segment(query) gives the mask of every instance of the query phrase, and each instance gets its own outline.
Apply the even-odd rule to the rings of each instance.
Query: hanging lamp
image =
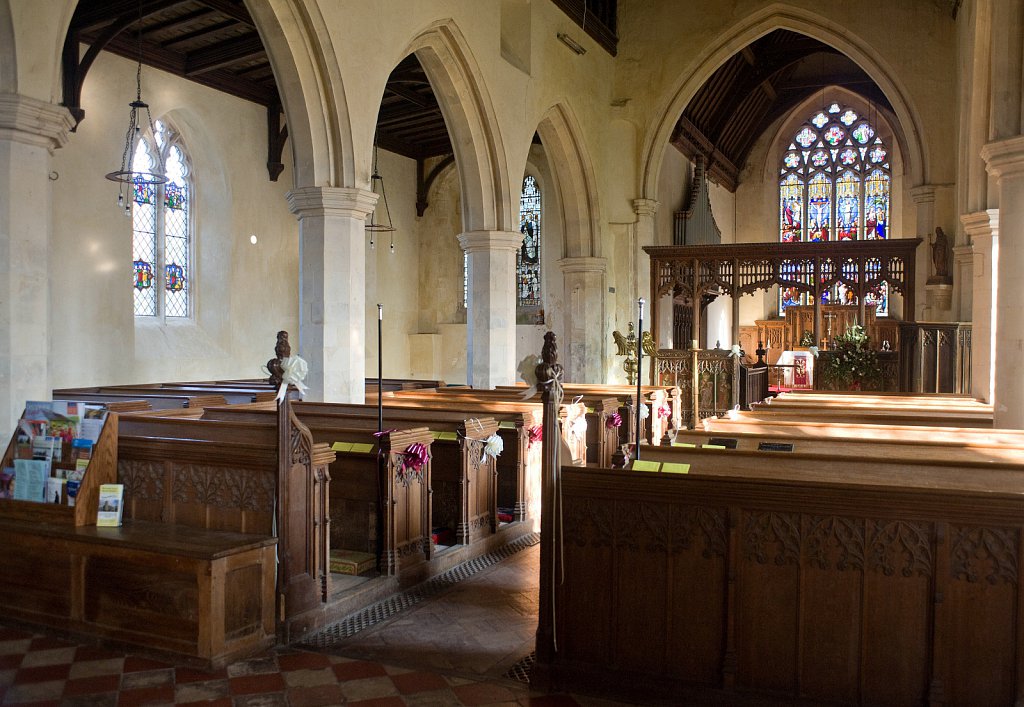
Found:
[[[136,99],[130,103],[129,123],[125,135],[125,141],[120,169],[105,175],[106,179],[119,183],[118,207],[123,208],[126,215],[131,215],[130,202],[133,188],[148,189],[167,182],[162,158],[158,150],[154,156],[155,164],[150,171],[134,168],[134,147],[141,136],[142,127],[147,124],[152,135],[156,133],[148,104],[141,99],[141,76],[143,60],[142,27],[142,0],[138,4],[138,54],[136,80]],[[143,110],[145,114],[145,124],[141,119]]]
[[[365,224],[365,229],[370,235],[369,245],[371,249],[375,249],[375,233],[391,233],[390,242],[390,252],[394,254],[394,235],[395,228],[391,219],[386,197],[386,193],[383,179],[379,173],[378,166],[378,150],[375,137],[373,151],[373,172],[371,178],[371,190],[378,195],[378,204],[382,202],[384,206],[384,214],[386,218],[386,222],[377,223],[376,218],[377,209],[371,212],[369,221]]]

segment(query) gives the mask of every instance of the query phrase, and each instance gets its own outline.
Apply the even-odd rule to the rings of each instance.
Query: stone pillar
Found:
[[[1024,429],[1024,378],[1020,375],[1024,368],[1024,310],[1013,296],[998,296],[998,292],[1011,293],[1019,292],[1024,284],[1024,136],[1017,136],[1005,140],[989,143],[981,150],[988,171],[997,181],[999,212],[998,220],[999,236],[996,268],[995,369],[993,396],[995,427]]]
[[[995,342],[996,263],[997,259],[999,212],[995,209],[962,215],[961,220],[973,247],[971,319],[972,323],[972,371],[971,394],[988,402],[992,402]]]
[[[633,293],[632,301],[636,302],[638,298],[643,297],[649,304],[653,305],[651,293],[650,276],[650,259],[642,249],[645,246],[655,245],[655,217],[659,205],[658,201],[651,199],[634,199],[633,208],[636,215],[636,241],[635,260],[636,266],[635,279],[636,287]]]
[[[50,325],[50,292],[49,261],[51,256],[52,208],[51,156],[53,151],[67,143],[73,120],[66,108],[24,96],[0,93],[0,428],[4,435],[10,435],[27,399],[44,400],[51,398],[51,373],[49,363]]]
[[[926,289],[927,278],[932,274],[931,250],[930,246],[935,224],[935,206],[936,188],[931,185],[922,185],[909,190],[916,207],[916,232],[924,241],[916,252],[916,274],[915,291],[916,311],[906,313],[905,318],[914,320],[931,321],[941,321],[941,302],[937,301],[934,289]]]
[[[969,242],[952,247],[953,256],[951,274],[953,278],[954,290],[954,300],[951,312],[954,321],[969,321],[972,310],[973,288],[973,249]]]
[[[300,254],[299,343],[295,353],[309,361],[307,400],[363,403],[365,399],[365,253],[366,244],[365,218],[374,208],[378,196],[372,192],[356,188],[302,187],[287,193],[289,208],[299,219]]]
[[[565,342],[568,353],[565,377],[567,382],[588,383],[604,383],[606,344],[612,333],[605,330],[605,300],[607,263],[604,258],[590,257],[575,257],[560,259],[564,282],[566,307],[565,326]]]
[[[473,231],[458,235],[459,243],[468,256],[468,277],[467,330],[468,346],[467,369],[468,382],[472,387],[488,389],[500,385],[512,385],[516,379],[516,254],[523,241],[523,235],[517,231]]]

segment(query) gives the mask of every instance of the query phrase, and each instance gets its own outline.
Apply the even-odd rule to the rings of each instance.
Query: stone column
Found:
[[[922,185],[909,190],[916,207],[916,232],[924,241],[917,250],[915,259],[916,267],[915,298],[917,311],[905,314],[905,318],[914,320],[935,321],[944,320],[943,311],[948,308],[948,304],[943,305],[943,292],[934,285],[925,285],[932,273],[931,250],[930,246],[935,226],[935,208],[936,188],[931,185]]]
[[[953,257],[951,271],[954,287],[955,296],[951,310],[952,321],[968,321],[971,314],[971,310],[973,294],[973,248],[969,242],[952,247],[952,253]]]
[[[567,382],[588,383],[604,383],[606,344],[612,333],[605,330],[605,299],[607,262],[604,258],[590,257],[575,257],[560,259],[564,282],[566,307],[565,326],[565,342],[568,353],[565,377]]]
[[[999,211],[995,209],[962,215],[961,220],[972,245],[973,251],[971,319],[972,323],[972,371],[971,394],[988,402],[992,401],[992,388],[995,333],[996,271],[998,240]]]
[[[378,196],[372,192],[356,188],[302,187],[287,193],[289,208],[299,218],[300,246],[299,346],[294,351],[309,362],[307,399],[317,401],[348,402],[363,403],[365,399],[365,253],[366,246],[365,218],[374,208]]]
[[[52,151],[65,145],[74,122],[69,112],[63,107],[16,94],[0,94],[0,430],[10,435],[27,399],[44,400],[51,398],[51,375],[49,363],[50,323],[50,292],[49,261],[51,256],[52,218],[52,182],[50,178]]]
[[[459,243],[468,256],[468,274],[467,333],[468,343],[467,374],[468,382],[472,387],[488,389],[500,385],[512,385],[516,379],[516,254],[523,241],[523,235],[517,231],[473,231],[458,235]]]
[[[999,292],[1011,294],[1020,291],[1024,283],[1024,136],[1018,136],[988,144],[981,150],[989,174],[997,180],[999,211],[998,220],[999,236],[996,268],[995,345],[993,401],[996,427],[1024,429],[1024,378],[1020,375],[1024,368],[1024,310],[1013,296],[998,296]]]
[[[655,245],[655,217],[659,205],[658,201],[651,199],[634,199],[633,208],[636,215],[636,241],[635,260],[636,266],[635,279],[636,287],[632,299],[633,303],[642,296],[652,306],[652,301],[650,281],[650,259],[642,249],[645,246]],[[646,316],[653,321],[649,312]]]

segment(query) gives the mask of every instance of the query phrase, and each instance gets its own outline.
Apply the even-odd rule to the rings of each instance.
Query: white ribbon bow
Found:
[[[808,349],[809,353],[811,353],[813,357],[817,358],[819,355],[819,348],[816,346],[810,346]]]
[[[649,418],[650,413],[649,408],[646,403],[641,403],[640,410],[640,418],[641,420]]]
[[[499,435],[495,433],[486,438],[483,448],[483,452],[480,463],[485,463],[487,456],[490,456],[496,460],[503,450],[503,441]]]
[[[517,370],[520,377],[527,385],[526,389],[521,396],[522,400],[526,401],[533,397],[537,392],[537,385],[536,368],[541,362],[541,358],[533,354],[528,354],[519,364]]]
[[[740,346],[737,344],[733,344],[729,356],[734,357],[739,357],[741,352]]]
[[[572,421],[570,428],[570,433],[579,439],[585,439],[587,427],[587,422],[585,416],[581,414]]]
[[[281,402],[286,397],[288,387],[290,384],[295,386],[299,392],[300,396],[304,394],[308,388],[303,382],[308,373],[308,363],[303,359],[297,355],[281,359],[282,373],[282,382],[276,397],[277,402]]]

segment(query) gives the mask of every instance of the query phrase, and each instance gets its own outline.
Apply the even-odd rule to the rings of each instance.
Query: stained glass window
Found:
[[[541,293],[541,265],[540,261],[541,243],[541,193],[533,176],[525,176],[520,205],[520,231],[523,235],[523,243],[517,255],[517,307],[538,307],[542,306]]]
[[[176,132],[163,121],[156,121],[154,135],[141,138],[136,147],[133,164],[137,168],[151,169],[155,163],[153,150],[159,150],[168,181],[156,187],[138,184],[134,187],[132,209],[133,231],[133,277],[134,311],[137,316],[162,316],[166,318],[186,318],[190,316],[191,230],[192,186],[187,155]]]
[[[813,112],[795,131],[780,159],[779,239],[783,242],[883,239],[889,236],[891,174],[889,149],[863,114],[847,106],[832,102],[827,108]],[[887,316],[888,286],[884,281],[865,295],[865,304],[875,304],[877,316]],[[787,306],[811,303],[806,294],[789,287],[779,287],[779,312],[781,316]],[[822,296],[823,302],[856,304],[856,292],[838,284]]]

